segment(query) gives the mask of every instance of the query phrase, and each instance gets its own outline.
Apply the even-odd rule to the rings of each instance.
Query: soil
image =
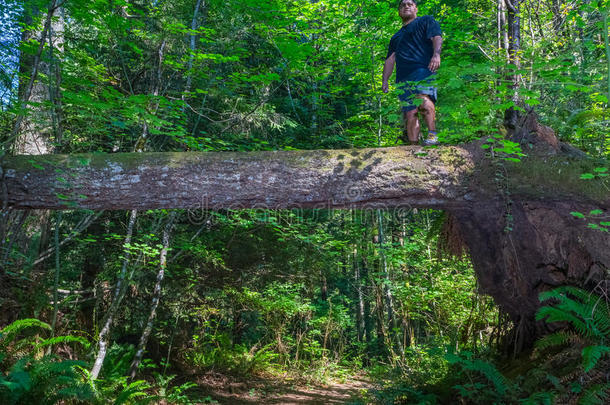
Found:
[[[281,380],[261,378],[252,378],[246,381],[240,380],[220,374],[208,374],[201,377],[197,382],[203,397],[209,396],[220,404],[242,405],[263,403],[267,405],[273,404],[300,405],[305,404],[309,405],[342,404],[365,404],[364,395],[367,389],[373,388],[373,384],[362,376],[356,376],[340,382],[336,382],[326,385],[307,385],[287,380]]]

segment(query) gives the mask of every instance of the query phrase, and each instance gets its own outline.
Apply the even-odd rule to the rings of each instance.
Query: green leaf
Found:
[[[570,214],[577,218],[585,219],[585,215],[579,212],[570,212]]]
[[[586,372],[590,371],[594,368],[598,361],[602,356],[606,354],[610,354],[610,346],[599,346],[588,346],[583,348],[582,352],[583,362],[583,366]]]

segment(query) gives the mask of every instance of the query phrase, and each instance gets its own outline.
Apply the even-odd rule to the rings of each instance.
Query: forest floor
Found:
[[[373,388],[373,384],[364,376],[353,376],[343,381],[330,383],[326,385],[308,385],[282,380],[259,378],[251,378],[246,381],[234,379],[220,374],[207,374],[196,381],[203,394],[209,396],[220,404],[234,404],[238,405],[255,404],[296,404],[300,405],[335,404],[364,404],[364,395],[367,389]]]

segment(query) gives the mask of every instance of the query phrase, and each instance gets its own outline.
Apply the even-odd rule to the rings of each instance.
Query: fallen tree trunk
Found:
[[[607,220],[609,211],[606,205],[605,213],[597,218],[578,219],[570,213],[576,211],[588,214],[599,206],[582,202],[526,200],[512,200],[509,209],[502,203],[478,202],[469,209],[452,211],[452,215],[457,219],[459,236],[467,245],[474,267],[480,291],[492,296],[501,309],[509,315],[515,326],[510,341],[515,345],[509,350],[518,352],[531,346],[536,339],[550,331],[552,326],[544,322],[535,322],[535,314],[540,305],[538,298],[540,293],[562,285],[573,285],[608,296],[610,292],[610,233],[590,228],[587,224]]]
[[[447,210],[454,216],[461,239],[467,244],[478,278],[481,291],[491,295],[516,324],[514,340],[517,350],[530,346],[534,339],[547,331],[547,325],[533,319],[538,306],[538,294],[555,286],[567,284],[607,290],[610,271],[610,233],[586,226],[608,216],[610,209],[610,193],[605,182],[580,180],[581,174],[608,164],[560,153],[558,143],[543,142],[533,149],[536,153],[518,163],[488,158],[479,144],[435,148],[407,147],[349,150],[255,152],[241,153],[163,153],[20,156],[5,157],[3,185],[8,206],[14,209],[48,208],[53,209],[140,209],[173,208],[233,209],[248,208],[397,208],[421,207]],[[586,218],[577,218],[570,212],[581,212]]]
[[[82,154],[74,155],[17,156],[5,157],[4,180],[8,194],[8,206],[17,209],[70,209],[81,208],[88,209],[229,208],[341,208],[354,207],[387,208],[406,206],[446,209],[471,207],[474,202],[504,198],[498,192],[497,169],[476,143],[460,147],[451,146],[434,149],[407,147],[349,150],[195,153]],[[580,161],[572,162],[559,156],[545,156],[510,165],[505,181],[510,181],[510,193],[516,198],[587,201],[608,207],[609,197],[594,185],[579,180],[579,176],[587,162]]]
[[[467,204],[469,189],[466,177],[473,171],[474,161],[468,148],[449,147],[445,149],[425,151],[420,148],[397,148],[350,150],[290,151],[236,153],[165,153],[65,155],[48,155],[36,160],[29,155],[6,158],[5,179],[9,192],[8,206],[21,209],[40,208],[63,209],[68,208],[117,209],[195,208],[203,206],[211,208],[341,208],[351,206],[389,207],[408,204],[439,208]]]

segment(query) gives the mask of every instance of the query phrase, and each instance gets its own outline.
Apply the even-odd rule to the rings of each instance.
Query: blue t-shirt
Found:
[[[423,16],[416,18],[411,22],[402,28],[391,38],[386,59],[393,53],[396,52],[396,82],[420,80],[426,77],[420,77],[421,69],[427,69],[433,54],[433,44],[431,38],[442,35],[439,23],[431,16]],[[429,75],[433,73],[428,69]]]

